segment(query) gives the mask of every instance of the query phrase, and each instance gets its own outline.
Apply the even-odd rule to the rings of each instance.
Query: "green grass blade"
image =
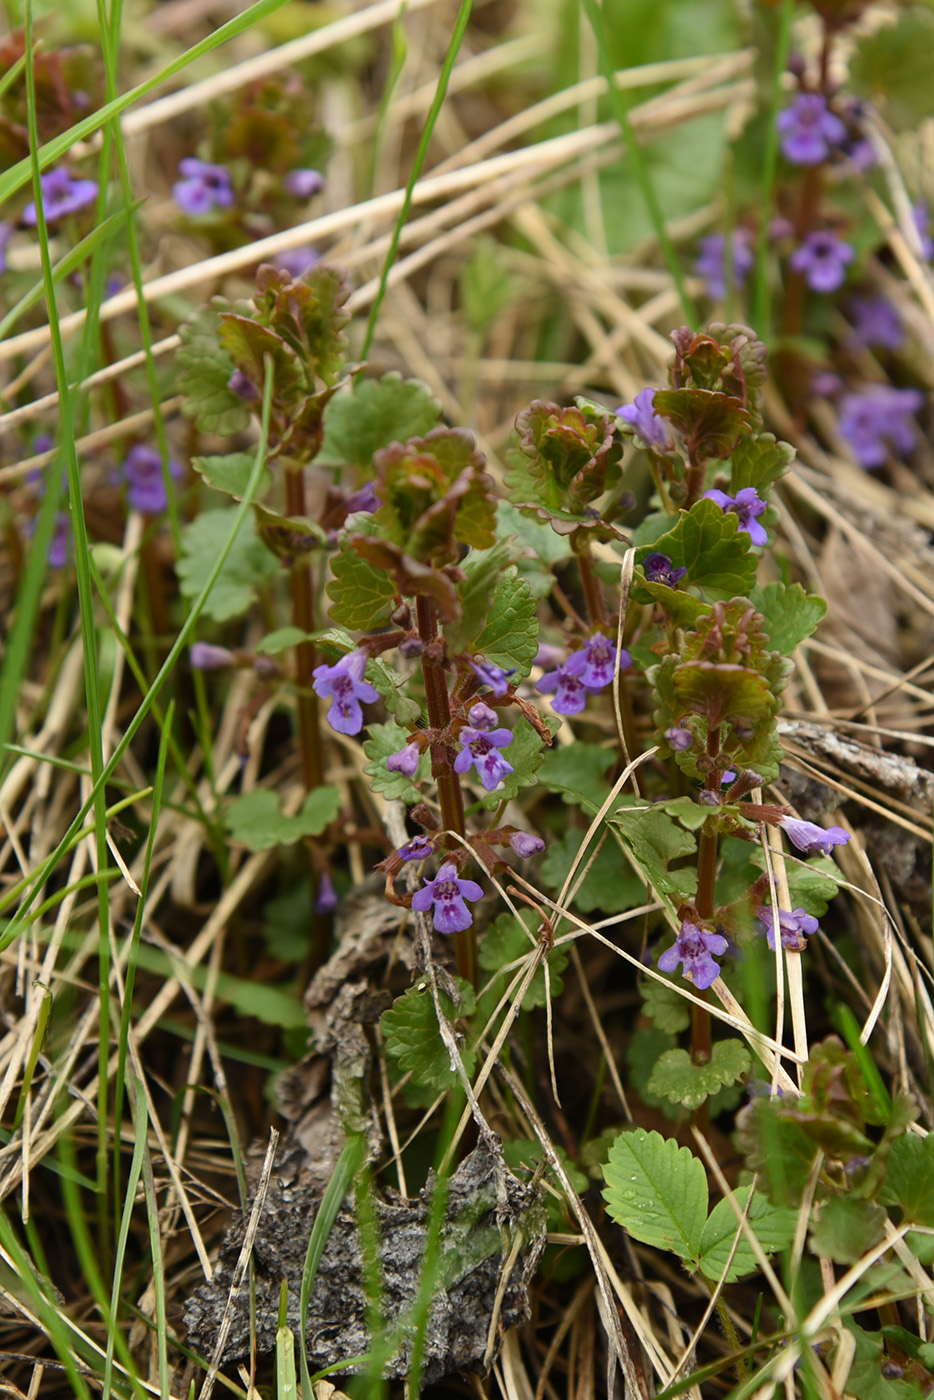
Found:
[[[606,83],[611,106],[624,138],[627,155],[630,159],[666,264],[677,290],[685,320],[690,327],[697,327],[696,309],[687,293],[680,262],[666,231],[664,219],[642,150],[637,141],[630,121],[626,102],[622,92],[617,86],[602,13],[594,0],[581,0],[595,39],[600,69]]]
[[[452,71],[472,12],[473,0],[462,0],[438,80],[434,97],[419,141],[406,189],[402,207],[397,218],[389,248],[382,268],[378,290],[371,308],[360,359],[366,360],[374,335],[381,305],[385,295],[389,275],[397,253],[401,235],[407,219],[415,186],[420,176],[433,132],[445,98]]]
[[[319,1264],[339,1210],[351,1187],[364,1155],[364,1137],[359,1133],[347,1141],[320,1203],[310,1235],[304,1263],[300,1293],[300,1359],[302,1390],[302,1400],[314,1400],[308,1364],[305,1325],[309,1303]]]
[[[102,1390],[103,1400],[109,1400],[113,1368],[114,1349],[117,1332],[115,1322],[118,1316],[123,1289],[123,1268],[138,1183],[140,1178],[148,1124],[147,1102],[143,1082],[136,1079],[136,1107],[134,1131],[134,1149],[128,1177],[115,1258],[113,1282],[110,1303],[111,1326],[109,1327]]]

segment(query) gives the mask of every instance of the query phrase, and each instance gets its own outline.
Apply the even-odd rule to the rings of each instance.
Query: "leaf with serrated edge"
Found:
[[[699,1269],[711,1281],[721,1279],[735,1237],[740,1227],[729,1201],[724,1199],[717,1203],[706,1222],[701,1239]],[[766,1255],[785,1248],[791,1243],[797,1223],[797,1213],[791,1209],[772,1205],[761,1192],[756,1192],[746,1218]],[[744,1233],[740,1239],[725,1281],[729,1283],[758,1268],[758,1262]],[[740,1210],[744,1210],[751,1190],[749,1185],[735,1189],[734,1198]]]
[[[696,1265],[707,1214],[708,1189],[706,1172],[701,1162],[685,1147],[679,1147],[673,1139],[665,1139],[659,1133],[638,1129],[622,1132],[613,1145],[603,1172],[607,1183],[603,1193],[611,1218],[641,1242],[673,1252],[692,1265]]]
[[[256,596],[256,588],[279,572],[279,562],[256,535],[251,519],[243,523],[205,604],[204,613],[218,622],[245,614]],[[233,507],[203,512],[182,530],[182,553],[175,567],[183,597],[197,597],[207,580],[221,549],[228,539],[233,518]]]
[[[725,1085],[736,1082],[749,1072],[751,1065],[749,1053],[740,1041],[732,1039],[718,1042],[713,1047],[709,1063],[695,1063],[686,1050],[677,1047],[662,1054],[650,1078],[648,1087],[652,1093],[692,1110],[698,1107],[712,1094]]]
[[[331,565],[333,577],[327,585],[326,592],[331,601],[328,614],[335,622],[354,630],[368,630],[382,625],[390,615],[395,594],[395,585],[390,575],[367,562],[344,540]]]
[[[510,911],[498,916],[485,932],[480,948],[479,963],[486,970],[494,972],[524,956],[534,952],[534,945]],[[567,950],[563,947],[554,949],[547,955],[552,999],[557,998],[563,990],[562,974],[567,964]],[[523,1008],[528,1010],[545,1005],[547,1000],[544,968],[538,966],[523,999]],[[531,911],[523,911],[523,922],[535,939],[539,920]],[[496,984],[501,992],[509,982],[501,980]]]
[[[731,463],[730,494],[735,496],[739,490],[749,487],[759,488],[771,485],[786,472],[795,455],[795,451],[789,444],[777,441],[772,434],[763,433],[742,439],[732,454]]]
[[[511,567],[500,579],[490,600],[486,623],[476,640],[475,646],[490,662],[506,669],[516,668],[519,678],[529,674],[538,646],[539,625],[535,600],[526,581],[519,577],[516,567]]]
[[[774,582],[761,589],[754,589],[749,597],[756,608],[765,617],[764,630],[768,637],[770,648],[788,657],[799,644],[814,632],[827,612],[827,603],[821,596],[806,594],[802,586],[796,583],[788,586],[780,582]]]
[[[451,1066],[449,1053],[442,1039],[430,986],[424,980],[396,1000],[391,1008],[383,1013],[380,1021],[386,1052],[399,1062],[400,1069],[411,1074],[417,1084],[441,1091],[450,1087],[457,1080],[457,1073]],[[476,1003],[472,988],[461,979],[456,979],[462,1001],[456,1009],[445,992],[438,993],[441,1007],[449,1021],[472,1014]],[[472,1075],[476,1054],[461,1043],[459,1049],[468,1076]]]
[[[255,452],[236,452],[228,454],[213,456],[197,456],[192,459],[192,466],[203,478],[208,485],[238,501],[242,500],[246,492],[255,462]],[[257,494],[262,495],[272,484],[272,474],[264,468]]]
[[[627,910],[644,903],[645,884],[628,870],[612,835],[604,842],[575,897],[575,905],[580,913],[587,914],[598,908],[609,914]],[[542,878],[552,889],[561,890],[581,845],[582,833],[573,830],[559,840],[551,840],[547,854],[540,868]],[[585,869],[597,848],[597,842],[592,842],[578,871]]]
[[[596,745],[576,742],[572,744],[552,748],[545,757],[540,773],[540,783],[550,791],[562,794],[566,802],[590,806],[594,810],[598,810],[609,793],[609,785],[604,776],[615,762],[614,752]]]
[[[690,1023],[690,1005],[686,999],[677,992],[675,982],[660,981],[655,978],[646,978],[642,990],[643,1006],[644,1014],[652,1020],[655,1027],[667,1035],[675,1035],[686,1029]]]
[[[393,370],[379,379],[357,379],[351,393],[338,395],[329,404],[325,414],[325,438],[319,460],[324,463],[348,462],[369,472],[374,454],[392,441],[404,442],[411,438],[425,435],[438,423],[442,406],[421,381],[403,378]]]
[[[334,819],[340,810],[341,798],[339,790],[332,786],[323,786],[309,793],[300,811],[292,817],[285,816],[279,811],[276,793],[268,790],[256,791],[236,797],[228,805],[225,821],[232,838],[254,851],[268,850],[279,844],[289,844],[306,836],[320,834]]]
[[[673,565],[688,569],[682,585],[699,585],[716,597],[726,598],[747,595],[755,580],[757,557],[750,552],[751,542],[748,532],[740,530],[738,518],[734,512],[724,512],[713,500],[701,499],[688,511],[682,511],[672,529],[638,551],[635,561],[641,564],[646,553],[661,552],[671,559]]]
[[[421,707],[418,702],[408,697],[401,688],[405,678],[392,671],[378,658],[370,658],[366,670],[366,678],[379,692],[388,710],[396,719],[400,725],[407,725],[419,719],[421,715]]]

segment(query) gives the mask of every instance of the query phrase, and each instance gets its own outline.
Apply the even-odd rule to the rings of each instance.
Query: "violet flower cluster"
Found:
[[[120,475],[127,487],[127,500],[131,509],[145,514],[158,515],[166,509],[168,503],[160,453],[142,444],[138,444],[131,448],[120,470]],[[170,478],[175,481],[181,480],[185,473],[180,463],[170,459],[168,466]]]
[[[727,288],[727,246],[725,236],[719,232],[700,238],[698,246],[699,250],[694,269],[697,276],[703,278],[707,295],[714,301],[724,300]],[[752,232],[744,226],[732,231],[730,246],[730,261],[731,285],[739,289],[743,287],[755,264]]]
[[[234,206],[235,198],[230,174],[225,166],[206,162],[194,157],[186,157],[179,162],[179,172],[184,178],[174,184],[172,192],[174,200],[183,213],[191,217],[199,217],[210,213],[217,209],[228,209]]]
[[[842,147],[847,138],[846,124],[829,109],[826,98],[821,93],[798,93],[790,106],[779,113],[776,122],[781,138],[782,153],[790,162],[801,165],[817,165],[828,159],[834,149]]]
[[[412,908],[419,912],[433,911],[433,921],[435,930],[440,933],[449,934],[465,930],[473,923],[473,917],[465,902],[479,900],[482,896],[482,887],[473,880],[459,878],[457,868],[453,861],[445,861],[434,879],[426,880],[424,887],[416,892],[412,899]]]
[[[601,690],[611,683],[617,669],[623,669],[631,665],[632,659],[628,651],[617,652],[617,646],[608,638],[598,632],[591,637],[582,649],[573,652],[561,665],[541,677],[535,688],[541,693],[554,696],[550,704],[556,713],[569,715],[583,712],[590,695]]]
[[[720,974],[720,967],[713,958],[725,954],[729,946],[727,938],[721,934],[707,930],[684,918],[676,942],[659,956],[657,966],[662,971],[675,972],[679,964],[683,965],[682,975],[700,991],[710,987]]]
[[[363,726],[362,702],[373,703],[379,699],[379,692],[364,677],[367,661],[367,653],[359,648],[341,657],[332,667],[326,664],[318,665],[313,672],[313,689],[319,697],[330,698],[332,702],[327,715],[328,722],[335,731],[348,735],[358,734]]]
[[[40,176],[43,210],[46,222],[52,224],[85,208],[97,198],[98,186],[96,181],[88,179],[78,179],[71,176],[65,167],[58,167]],[[36,204],[33,200],[23,209],[22,220],[25,225],[35,227],[38,219]]]
[[[915,446],[916,433],[913,417],[924,405],[924,394],[916,388],[898,388],[885,384],[874,384],[861,391],[845,394],[840,402],[839,432],[847,441],[859,465],[867,469],[883,467],[891,451],[909,453]]]
[[[767,508],[767,502],[760,499],[755,487],[745,487],[732,497],[722,491],[714,489],[704,492],[705,498],[713,501],[725,512],[737,514],[740,529],[748,533],[753,544],[759,546],[767,544],[768,540],[767,531],[758,522],[758,518]]]
[[[465,776],[473,766],[485,790],[493,791],[507,775],[514,771],[513,766],[505,759],[500,751],[511,743],[513,738],[512,731],[504,727],[494,728],[498,717],[491,708],[481,702],[472,706],[468,714],[469,724],[461,729],[459,737],[463,745],[454,762],[454,772]]]

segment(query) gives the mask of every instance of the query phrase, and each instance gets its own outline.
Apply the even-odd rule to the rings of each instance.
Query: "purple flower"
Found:
[[[399,751],[389,755],[386,760],[386,767],[391,772],[398,772],[409,778],[413,777],[417,769],[420,757],[420,752],[417,745],[410,743],[405,746]]]
[[[227,382],[227,388],[246,402],[253,403],[259,402],[262,396],[259,389],[242,369],[236,368]]]
[[[687,569],[683,567],[675,567],[669,557],[659,552],[646,554],[642,561],[642,568],[648,581],[659,582],[671,588],[675,588],[680,580],[686,575]]]
[[[211,670],[222,669],[235,664],[236,660],[235,654],[227,648],[204,642],[197,642],[190,647],[189,658],[191,667],[196,670]]]
[[[673,750],[682,752],[692,747],[694,742],[694,735],[690,729],[679,727],[672,727],[664,731],[664,736]]]
[[[844,829],[835,826],[825,829],[815,824],[786,815],[781,818],[778,824],[786,834],[793,845],[806,854],[817,852],[827,855],[835,845],[848,843],[850,836]]]
[[[633,404],[620,406],[617,410],[617,416],[632,426],[635,434],[649,447],[661,452],[666,452],[672,449],[673,441],[666,421],[655,412],[653,406],[655,390],[651,388],[645,388],[637,394]]]
[[[600,633],[596,633],[587,642],[584,648],[571,653],[564,665],[565,673],[578,678],[588,690],[599,690],[612,682],[617,665],[617,649],[614,643]],[[622,670],[631,664],[631,655],[625,650],[620,654],[619,665]]]
[[[906,339],[899,311],[883,296],[853,297],[848,303],[848,311],[852,324],[852,342],[858,346],[869,347],[873,346],[893,350],[899,349]]]
[[[62,511],[57,514],[55,526],[47,556],[50,567],[57,569],[63,569],[71,557],[72,549],[72,534],[68,512]]]
[[[329,871],[323,871],[320,875],[317,896],[315,902],[315,911],[320,914],[325,914],[333,912],[339,904],[339,897],[335,889]]]
[[[159,452],[138,443],[129,452],[122,466],[121,474],[128,487],[127,499],[131,509],[148,514],[159,514],[167,508],[167,498],[162,468],[162,460]],[[183,469],[177,461],[169,460],[169,473],[172,479],[178,481],[183,475]]]
[[[437,932],[448,934],[464,930],[472,924],[474,918],[465,903],[466,898],[472,901],[480,899],[483,892],[481,886],[472,880],[458,878],[457,868],[452,861],[445,861],[434,879],[426,881],[425,886],[414,894],[411,907],[418,912],[426,912],[433,905],[433,917],[434,927]]]
[[[486,792],[494,790],[505,777],[514,771],[513,766],[507,762],[499,751],[512,743],[513,733],[507,728],[490,728],[496,719],[495,712],[482,703],[473,706],[468,715],[471,724],[461,729],[459,737],[464,746],[455,758],[454,769],[459,774],[466,774],[473,765]]]
[[[432,842],[423,835],[416,835],[411,841],[399,848],[398,854],[403,861],[423,860],[432,854],[434,848]]]
[[[821,94],[801,93],[795,99],[791,106],[779,113],[775,124],[782,135],[781,148],[786,158],[793,163],[804,165],[816,165],[827,159],[832,149],[847,140],[847,129],[842,120],[828,109],[826,100]]]
[[[787,949],[801,952],[806,945],[804,935],[813,935],[818,929],[818,920],[807,913],[805,909],[799,906],[791,912],[778,909],[778,922],[782,944]],[[774,937],[775,921],[772,906],[759,906],[756,910],[756,917],[767,936],[769,946],[774,952],[775,944]]]
[[[367,662],[367,653],[359,648],[341,657],[332,667],[322,663],[313,671],[313,689],[318,696],[333,699],[326,718],[334,730],[343,734],[354,735],[360,732],[363,724],[361,701],[372,703],[379,699],[379,692],[363,678]]]
[[[59,167],[40,176],[44,215],[47,223],[53,223],[84,208],[96,199],[98,191],[98,183],[88,179],[73,179],[64,167]],[[36,202],[30,202],[23,211],[22,222],[29,226],[35,226],[37,222]]]
[[[679,934],[675,944],[660,955],[657,966],[661,971],[674,972],[679,963],[683,964],[683,976],[694,984],[698,990],[708,989],[720,974],[720,968],[711,955],[721,956],[727,951],[728,941],[724,936],[701,929],[685,918],[681,925]]]
[[[843,387],[843,382],[840,376],[829,370],[825,370],[815,374],[810,381],[810,387],[813,394],[819,398],[834,399]]]
[[[422,655],[424,650],[424,644],[419,636],[416,635],[407,637],[400,643],[399,648],[400,654],[407,659],[412,659]]]
[[[543,675],[536,684],[536,689],[543,694],[553,694],[552,707],[555,712],[561,714],[578,714],[585,709],[589,692],[581,680],[567,672],[565,665],[559,665],[556,669]]]
[[[514,852],[523,859],[536,855],[545,849],[545,843],[542,838],[525,832],[516,831],[509,838],[509,843]]]
[[[709,298],[715,301],[723,300],[726,293],[726,242],[724,234],[716,233],[700,239],[698,256],[695,262],[695,273],[706,281],[706,292]],[[731,240],[732,262],[732,284],[739,288],[743,286],[755,262],[751,232],[743,227],[734,229]]]
[[[515,674],[517,668],[513,668],[508,671],[491,663],[473,659],[468,662],[470,668],[481,683],[489,687],[497,699],[505,695],[508,689],[508,679]]]
[[[300,278],[320,261],[320,255],[315,248],[310,245],[303,245],[296,248],[281,250],[274,255],[274,265],[281,270],[285,271],[294,279]]]
[[[856,257],[852,247],[829,230],[818,230],[805,235],[803,242],[792,254],[789,260],[792,269],[803,274],[809,288],[819,292],[832,292],[842,286],[846,278],[846,268]]]
[[[919,200],[912,207],[913,221],[919,237],[921,248],[921,256],[927,261],[934,259],[934,244],[929,231],[929,212],[926,200]]]
[[[554,668],[562,662],[564,655],[564,648],[543,641],[539,646],[533,664],[546,670]]]
[[[210,213],[215,209],[232,208],[235,200],[230,174],[225,166],[202,161],[195,157],[186,157],[179,164],[179,171],[185,178],[173,185],[173,198],[184,214],[194,217]]]
[[[847,441],[860,466],[869,469],[883,466],[891,448],[903,453],[911,452],[915,444],[915,428],[911,417],[923,407],[924,397],[921,391],[913,388],[899,389],[886,384],[872,384],[865,391],[844,395],[840,404],[839,432]]]
[[[316,170],[308,168],[299,168],[291,171],[286,175],[283,183],[287,192],[294,197],[301,200],[308,200],[321,190],[324,184],[324,176]]]
[[[0,275],[7,270],[6,247],[8,242],[14,231],[14,227],[12,221],[0,221]]]
[[[767,531],[756,519],[767,509],[767,503],[759,498],[754,487],[742,488],[734,498],[719,490],[710,490],[704,493],[706,498],[715,502],[725,512],[735,513],[739,521],[739,529],[744,530],[748,533],[754,545],[765,545],[768,541]]]
[[[348,515],[360,512],[374,513],[380,504],[373,482],[367,482],[361,487],[346,496],[344,503],[344,507]]]

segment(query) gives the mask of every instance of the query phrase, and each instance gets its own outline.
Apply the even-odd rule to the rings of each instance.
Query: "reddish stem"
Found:
[[[314,642],[302,641],[295,648],[299,734],[303,779],[309,792],[322,784],[322,768],[317,698],[312,688],[312,680],[316,662]],[[315,628],[313,591],[310,559],[301,555],[293,565],[290,577],[293,625],[305,632],[312,632]],[[298,517],[305,516],[305,498],[304,479],[301,469],[285,471],[287,513]]]

